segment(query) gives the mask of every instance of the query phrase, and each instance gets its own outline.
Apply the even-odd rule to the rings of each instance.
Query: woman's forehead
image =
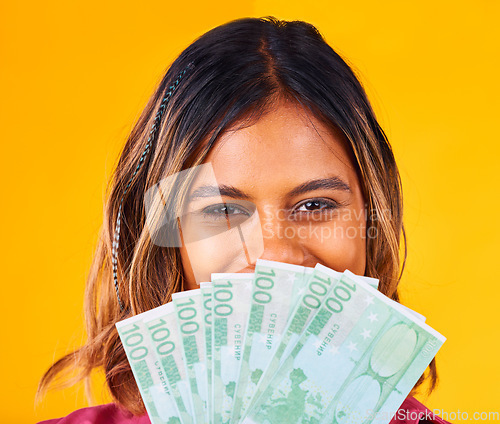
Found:
[[[346,140],[340,131],[335,131],[326,126],[311,114],[292,104],[287,103],[280,105],[263,115],[254,124],[223,133],[204,161],[212,164],[217,179],[226,182],[246,184],[256,183],[265,184],[308,180],[327,176],[336,175],[348,180],[352,185],[357,181],[357,175]]]

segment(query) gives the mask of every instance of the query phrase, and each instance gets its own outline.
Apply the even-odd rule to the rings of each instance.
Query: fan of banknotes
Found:
[[[258,259],[254,273],[224,273],[212,274],[211,282],[201,283],[199,289],[175,293],[171,302],[117,323],[117,328],[149,416],[153,424],[306,423],[350,424],[357,423],[388,423],[446,339],[426,324],[423,316],[393,301],[377,290],[378,280],[356,275],[347,270],[341,273],[319,264],[314,268]]]

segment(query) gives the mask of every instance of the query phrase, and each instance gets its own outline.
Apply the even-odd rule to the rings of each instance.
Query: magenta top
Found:
[[[151,424],[147,414],[140,416],[134,416],[120,408],[115,403],[108,404],[85,408],[77,410],[62,418],[43,421],[37,424]],[[417,424],[421,421],[426,423],[451,424],[433,413],[421,403],[413,397],[407,397],[389,424]]]

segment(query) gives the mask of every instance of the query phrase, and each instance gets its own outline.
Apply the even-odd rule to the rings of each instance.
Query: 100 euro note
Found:
[[[259,259],[257,259],[250,303],[250,309],[242,359],[231,422],[236,424],[243,415],[255,393],[258,383],[272,356],[288,320],[291,312],[304,289],[311,270],[302,266]]]
[[[203,301],[203,330],[205,335],[206,357],[207,392],[207,408],[209,420],[209,423],[213,424],[213,406],[212,401],[213,397],[212,395],[213,391],[212,382],[212,368],[213,328],[212,301],[212,282],[201,282],[200,285]]]
[[[394,414],[446,339],[423,322],[420,318],[408,312],[347,270],[328,295],[288,357],[282,361],[281,365],[244,420],[244,424],[303,423],[307,422],[348,424],[367,423],[387,423]]]
[[[208,394],[208,388],[206,368],[206,349],[205,336],[203,322],[203,300],[201,289],[172,293],[172,301],[174,305],[176,313],[178,328],[178,333],[182,341],[182,350],[184,363],[189,381],[195,424],[203,424],[209,422],[207,398]]]
[[[282,337],[272,357],[267,360],[267,366],[261,379],[258,384],[250,404],[252,406],[268,385],[271,379],[281,364],[281,361],[289,355],[308,325],[312,320],[325,299],[330,292],[340,281],[342,274],[331,269],[318,264],[312,271],[312,275],[307,280],[306,286],[301,292],[301,294],[295,303],[295,307],[288,321]],[[360,276],[363,281],[376,289],[379,283],[378,279],[370,277]]]
[[[178,331],[177,316],[174,304],[170,302],[152,310],[143,320],[149,334],[151,342],[159,359],[159,365],[167,378],[170,388],[170,392],[175,402],[179,415],[180,421],[184,424],[192,424],[194,416],[189,382],[186,370],[184,364],[182,348],[182,341]]]
[[[181,423],[179,411],[176,407],[166,376],[160,364],[160,360],[150,339],[149,334],[143,321],[145,317],[153,315],[153,311],[146,312],[116,323],[116,327],[129,361],[135,379],[137,383],[143,400],[150,419],[153,424],[176,424]]]
[[[230,422],[236,387],[241,361],[241,355],[248,317],[253,277],[254,273],[214,274],[212,276],[212,300],[213,332],[212,371],[213,423],[226,424]]]
[[[252,407],[268,385],[281,364],[283,359],[287,357],[312,319],[326,297],[331,290],[340,280],[342,274],[336,271],[329,269],[320,269],[317,265],[305,288],[299,297],[299,299],[288,321],[285,329],[272,357],[268,358],[266,367],[263,374],[258,383],[246,412]],[[245,414],[241,414],[241,418],[245,418]]]

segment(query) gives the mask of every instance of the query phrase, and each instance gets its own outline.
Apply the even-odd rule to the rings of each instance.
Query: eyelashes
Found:
[[[278,212],[282,218],[287,217],[291,220],[295,221],[312,217],[317,218],[324,215],[327,218],[344,205],[330,198],[312,198],[299,202],[290,209]],[[208,206],[204,208],[200,211],[200,215],[205,219],[214,221],[221,220],[233,219],[237,217],[241,219],[248,219],[255,211],[255,207],[251,208],[235,203],[227,203],[223,202]]]
[[[302,202],[297,205],[294,211],[301,212],[299,211],[302,207],[304,212],[315,212],[327,210],[338,209],[341,205],[337,202],[331,199],[316,198],[314,199],[310,199]]]
[[[237,204],[225,203],[220,203],[218,204],[212,205],[205,208],[201,211],[202,215],[206,218],[213,219],[227,219],[227,217],[233,217],[237,215],[249,217],[254,213],[243,206]]]

